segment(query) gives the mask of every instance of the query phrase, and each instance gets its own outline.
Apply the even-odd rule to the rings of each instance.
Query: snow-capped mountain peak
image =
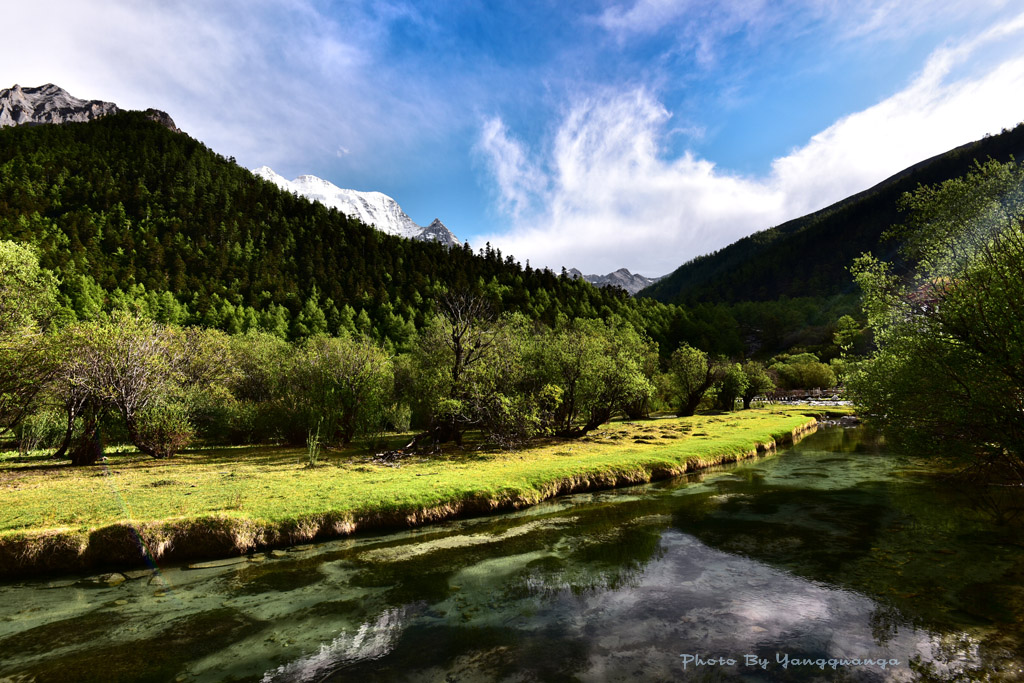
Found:
[[[277,185],[281,188],[338,210],[386,233],[420,241],[438,241],[450,246],[459,246],[459,241],[437,218],[427,227],[419,226],[405,213],[394,199],[380,192],[365,192],[340,188],[325,180],[313,175],[302,175],[290,181],[279,175],[266,165],[253,170],[254,174]]]

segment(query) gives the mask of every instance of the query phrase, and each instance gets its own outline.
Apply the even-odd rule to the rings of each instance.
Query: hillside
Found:
[[[80,319],[114,307],[137,307],[161,321],[218,327],[234,333],[259,328],[291,339],[315,332],[365,331],[400,346],[431,312],[435,293],[443,287],[481,287],[501,310],[520,311],[536,320],[552,322],[559,316],[592,317],[617,313],[646,328],[661,342],[680,311],[652,302],[635,302],[623,292],[599,288],[547,271],[521,267],[514,259],[488,247],[478,253],[433,242],[412,241],[383,234],[337,211],[284,191],[187,136],[159,125],[140,112],[118,112],[84,123],[0,128],[0,238],[36,244],[43,265],[57,274],[67,304]]]
[[[854,286],[847,269],[854,258],[867,250],[890,260],[895,254],[895,245],[882,243],[882,233],[891,226],[901,221],[898,202],[903,193],[914,190],[918,185],[936,183],[964,175],[976,160],[1024,158],[1024,128],[1023,124],[1009,131],[961,146],[908,168],[869,189],[816,212],[746,237],[716,252],[691,260],[661,280],[641,291],[638,296],[665,302],[714,302],[769,301],[785,297],[829,297],[853,292]]]

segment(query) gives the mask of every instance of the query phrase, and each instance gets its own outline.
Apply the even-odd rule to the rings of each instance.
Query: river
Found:
[[[519,512],[446,523],[400,533],[368,535],[197,568],[162,567],[114,585],[94,577],[56,577],[0,585],[0,681],[563,681],[864,681],[1024,679],[1024,521],[999,523],[992,501],[917,459],[892,455],[863,427],[824,429],[779,454],[656,484],[563,497]]]

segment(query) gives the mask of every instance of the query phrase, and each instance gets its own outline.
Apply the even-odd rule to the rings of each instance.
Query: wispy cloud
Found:
[[[843,26],[839,37],[844,40],[864,39],[879,40],[899,40],[921,32],[936,24],[956,22],[992,10],[997,10],[1008,5],[1010,0],[868,0],[850,6],[844,3],[831,4],[831,18]]]
[[[688,12],[697,3],[674,0],[637,0],[631,6],[613,5],[604,10],[597,19],[598,23],[609,31],[621,34],[654,32],[660,30],[669,22],[673,22]]]
[[[907,87],[873,106],[840,119],[800,147],[774,161],[769,172],[758,177],[733,174],[689,152],[668,158],[663,147],[671,117],[652,92],[642,88],[578,100],[564,117],[541,157],[532,160],[490,153],[500,188],[516,187],[516,168],[543,169],[545,182],[532,177],[527,186],[534,188],[530,203],[536,210],[516,213],[514,229],[486,237],[506,252],[529,256],[534,264],[575,266],[602,273],[623,266],[650,275],[662,275],[695,256],[720,248],[743,236],[825,206],[872,185],[918,161],[1024,119],[1024,54],[981,66],[975,65],[968,75],[954,75],[981,48],[1007,40],[1017,41],[1024,28],[1024,15],[959,44],[937,50]],[[497,131],[509,139],[500,121],[484,128],[483,139]]]
[[[1009,0],[864,0],[854,3],[831,0],[631,0],[608,6],[594,18],[595,23],[620,42],[643,40],[651,35],[662,33],[675,36],[676,50],[690,52],[698,64],[709,66],[716,63],[727,44],[735,50],[736,44],[726,40],[740,33],[747,45],[757,47],[768,43],[775,44],[825,30],[839,41],[870,40],[898,40],[919,34],[938,24],[948,24],[964,18],[1006,6]]]
[[[307,165],[290,172],[308,171],[317,159],[339,161],[335,151],[345,148],[346,163],[372,165],[385,147],[390,154],[413,149],[440,124],[458,117],[459,111],[420,86],[415,73],[406,73],[388,62],[382,48],[391,21],[408,18],[407,8],[382,4],[348,5],[344,22],[326,14],[312,0],[289,0],[285,2],[230,0],[214,3],[193,0],[159,3],[111,0],[98,12],[94,3],[64,2],[57,18],[50,3],[20,3],[2,9],[3,22],[20,30],[7,32],[0,80],[32,85],[54,81],[77,96],[112,100],[128,108],[165,108],[183,128],[221,153],[234,155],[246,164]]]
[[[546,178],[543,172],[530,161],[522,143],[510,137],[508,128],[500,118],[494,117],[484,122],[477,149],[482,154],[497,185],[500,207],[516,220],[533,208],[535,202],[546,188]]]

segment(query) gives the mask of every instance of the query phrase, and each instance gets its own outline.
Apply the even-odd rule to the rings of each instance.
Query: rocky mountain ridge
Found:
[[[58,86],[49,83],[39,87],[23,87],[17,84],[8,89],[0,89],[0,127],[26,125],[58,124],[84,122],[121,111],[115,103],[98,100],[84,100],[73,96]],[[176,132],[181,132],[167,113],[156,109],[148,109],[144,112],[149,118]]]
[[[281,188],[338,210],[386,233],[420,241],[437,241],[452,247],[460,246],[461,242],[438,218],[425,227],[416,224],[392,197],[379,192],[367,192],[341,188],[317,176],[303,175],[290,181],[275,172],[269,166],[262,166],[251,171],[256,175],[275,184]]]
[[[624,267],[606,275],[584,274],[576,268],[568,269],[568,274],[574,278],[581,278],[598,287],[609,285],[620,287],[633,296],[641,290],[662,279],[661,277],[651,278],[638,274],[634,274]]]

